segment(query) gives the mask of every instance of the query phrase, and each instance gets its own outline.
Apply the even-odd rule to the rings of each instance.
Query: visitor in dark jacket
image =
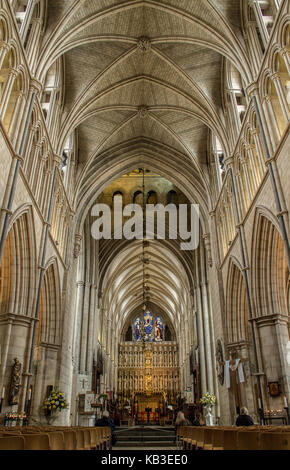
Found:
[[[236,421],[236,426],[249,426],[254,425],[254,423],[252,419],[249,415],[247,408],[243,407],[242,407],[240,411],[240,415],[238,417]]]
[[[102,418],[97,420],[96,419],[95,426],[108,427],[112,428],[111,429],[111,443],[113,446],[116,442],[117,441],[115,433],[115,425],[112,419],[110,418],[109,413],[109,412],[105,410],[103,413]]]

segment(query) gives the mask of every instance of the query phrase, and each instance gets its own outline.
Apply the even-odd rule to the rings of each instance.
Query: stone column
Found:
[[[202,313],[201,298],[200,287],[196,286],[195,290],[196,294],[197,304],[197,315],[198,337],[198,342],[200,358],[201,370],[200,369],[201,383],[202,393],[203,393],[207,390],[207,386],[206,361],[204,341],[204,337],[203,324]]]
[[[251,0],[251,4],[253,8],[258,26],[260,31],[263,44],[266,50],[269,38],[269,35],[263,19],[262,14],[261,8],[258,0]]]
[[[281,383],[282,393],[287,396],[289,402],[290,396],[290,368],[287,362],[286,351],[286,346],[289,339],[288,324],[289,326],[289,318],[287,315],[277,314],[271,314],[255,318],[259,333],[261,346],[261,352],[263,359],[265,376],[266,375],[267,382],[276,381]],[[268,400],[268,405],[271,407],[277,406],[277,399],[269,396]],[[282,395],[281,395],[279,401],[281,402],[281,406],[283,409]]]
[[[21,118],[17,137],[17,141],[15,145],[16,150],[20,153],[20,155],[24,156],[24,152],[25,148],[23,145],[23,141],[26,142],[25,136],[28,131],[30,124],[31,126],[32,111],[38,107],[34,108],[35,101],[35,97],[39,96],[40,92],[42,88],[42,84],[35,79],[31,79],[29,85],[29,90],[27,98],[25,104],[25,108],[22,114],[22,118]],[[37,110],[36,110],[36,114],[38,115]],[[32,107],[31,105],[32,102]]]
[[[41,31],[42,22],[40,18],[33,18],[32,20],[32,24],[30,36],[29,41],[27,45],[27,54],[28,62],[29,62],[32,73],[35,73],[35,68],[37,56],[39,48],[39,46]]]
[[[25,104],[25,96],[22,90],[21,91],[16,92],[17,99],[16,97],[16,103],[13,111],[13,115],[10,124],[9,133],[10,139],[13,145],[15,144],[17,136],[19,132],[19,130],[20,124],[22,120],[22,115],[24,110]]]
[[[279,73],[275,72],[271,77],[275,86],[277,93],[284,117],[285,117],[286,123],[288,123],[290,118],[289,108],[287,103],[281,83],[281,79]]]
[[[16,69],[10,68],[9,73],[1,99],[0,106],[0,116],[2,120],[3,122],[4,120],[5,114],[8,106],[11,93],[14,85],[15,79],[17,77],[18,73]]]
[[[36,5],[36,0],[28,0],[25,12],[25,16],[23,21],[21,25],[20,32],[19,32],[23,43],[24,45],[28,31],[31,21],[35,5]]]
[[[287,47],[283,47],[280,52],[284,60],[287,70],[288,75],[290,75],[290,62],[289,49],[288,51]]]
[[[247,163],[244,158],[241,158],[241,160],[245,177],[247,190],[248,192],[248,207],[249,207],[253,198],[253,196],[252,189],[250,184],[248,171],[248,167]]]
[[[82,313],[81,337],[80,348],[80,372],[84,374],[87,370],[87,344],[88,326],[89,304],[90,293],[91,285],[88,281],[84,285],[84,297]]]
[[[255,69],[255,73],[257,74],[259,70],[262,59],[262,53],[258,38],[257,39],[256,24],[254,21],[249,21],[247,31],[248,31],[249,41],[248,40],[250,52],[253,62]]]
[[[96,284],[91,286],[90,297],[89,322],[88,325],[88,342],[87,363],[87,371],[90,373],[92,370],[93,361],[94,343],[96,340],[96,338],[94,338],[94,331],[95,313],[96,315],[95,307],[95,303],[97,288]]]
[[[260,143],[259,128],[258,130],[257,128],[252,130],[252,134],[254,139],[258,157],[261,170],[261,175],[264,176],[266,169],[265,161],[263,157],[264,153],[262,149],[261,142]]]
[[[201,287],[202,296],[203,300],[203,315],[204,327],[205,347],[206,351],[207,373],[207,383],[208,387],[212,392],[214,389],[213,379],[214,371],[212,365],[214,363],[212,355],[211,347],[212,339],[210,324],[209,319],[208,300],[207,283],[202,282]]]
[[[63,338],[61,347],[59,381],[59,387],[65,394],[68,402],[70,406],[68,410],[63,414],[59,420],[59,424],[66,425],[70,425],[71,421],[70,413],[73,405],[72,402],[75,398],[72,393],[74,359],[75,355],[73,349],[76,336],[77,320],[76,306],[77,294],[76,284],[77,274],[78,257],[80,250],[80,244],[81,236],[77,234],[71,237],[71,244],[75,243],[67,259],[67,265],[70,267],[66,281],[65,296],[63,300],[64,307],[63,310]],[[79,295],[79,299],[81,299],[82,295]]]
[[[273,133],[274,139],[274,148],[275,150],[281,138],[280,133],[280,132],[277,121],[276,116],[273,109],[271,97],[267,94],[265,97],[265,109],[269,116],[271,125],[271,129]]]
[[[8,51],[10,50],[10,46],[7,42],[0,40],[0,71],[2,68],[3,62]]]

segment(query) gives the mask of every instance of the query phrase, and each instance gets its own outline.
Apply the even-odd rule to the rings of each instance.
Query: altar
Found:
[[[162,398],[162,394],[154,394],[150,395],[146,394],[135,394],[135,411],[136,417],[139,423],[155,423],[159,422],[160,418],[160,412],[162,412],[163,406]]]

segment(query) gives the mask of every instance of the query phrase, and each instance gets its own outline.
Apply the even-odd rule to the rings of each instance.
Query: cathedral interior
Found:
[[[91,426],[105,407],[121,425],[144,423],[172,424],[176,410],[204,412],[199,400],[207,391],[217,397],[213,412],[215,425],[233,425],[242,407],[246,407],[256,424],[274,418],[290,425],[288,403],[290,399],[290,349],[289,320],[290,286],[289,214],[290,24],[289,0],[0,0],[0,307],[0,425],[47,424],[47,411],[42,404],[54,389],[64,394],[67,404],[53,423],[64,426]],[[199,206],[198,242],[194,249],[181,249],[182,233],[172,237],[128,237],[116,232],[116,201],[121,201],[122,207],[174,204],[181,218],[181,207]],[[92,235],[96,217],[94,207],[100,204],[111,209],[110,232],[98,238]],[[171,215],[165,213],[165,228],[168,235]],[[122,224],[129,220],[124,211],[121,216]],[[233,362],[243,369],[229,368]]]

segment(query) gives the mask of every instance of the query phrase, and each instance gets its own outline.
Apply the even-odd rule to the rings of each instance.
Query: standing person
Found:
[[[193,420],[192,421],[192,425],[195,426],[201,426],[201,416],[199,412],[196,412]]]
[[[242,407],[240,411],[240,415],[237,418],[236,422],[236,426],[249,426],[254,425],[254,423],[252,419],[249,415],[248,411],[246,407]]]
[[[180,426],[186,426],[190,425],[190,423],[185,417],[183,412],[181,411],[180,410],[177,414],[177,416],[175,422],[175,438],[177,442],[178,437],[177,433],[179,425]]]
[[[96,419],[95,426],[110,427],[111,431],[111,438],[110,451],[113,444],[114,446],[115,444],[117,441],[117,439],[114,430],[115,432],[115,425],[113,421],[110,417],[109,413],[106,409],[102,414],[102,418],[97,420]]]
[[[176,418],[175,425],[176,426],[183,426],[190,425],[190,423],[185,417],[183,412],[181,411],[179,411]]]

